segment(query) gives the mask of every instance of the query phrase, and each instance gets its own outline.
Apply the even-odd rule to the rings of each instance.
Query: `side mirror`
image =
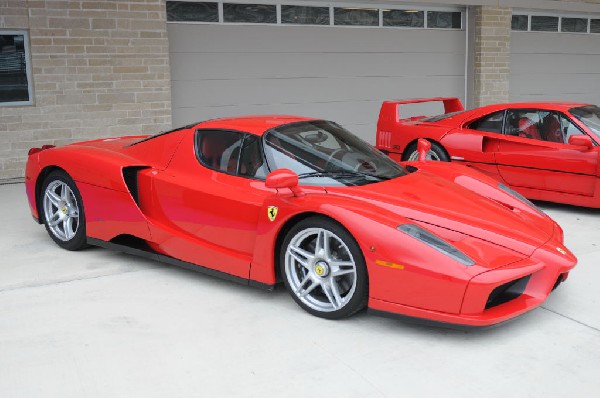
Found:
[[[424,139],[420,138],[422,139],[419,139],[417,145],[417,149],[419,154],[418,161],[423,161],[427,160],[427,155],[431,148],[431,144],[428,140]]]
[[[281,189],[286,188],[290,189],[294,196],[301,196],[302,192],[298,186],[299,179],[297,174],[291,170],[285,168],[281,168],[274,171],[267,175],[265,182],[265,187],[270,188]]]
[[[587,149],[591,149],[593,146],[593,142],[591,138],[589,136],[585,135],[573,135],[569,137],[568,142],[569,145],[579,146],[584,147]]]

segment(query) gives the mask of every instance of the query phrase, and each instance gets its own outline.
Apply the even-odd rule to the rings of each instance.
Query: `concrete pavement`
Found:
[[[327,321],[308,315],[297,306],[283,289],[270,293],[154,262],[97,248],[76,252],[63,251],[51,241],[43,227],[31,221],[22,184],[0,185],[0,397],[269,397],[398,397],[402,396],[531,397],[598,396],[600,383],[600,211],[541,203],[541,207],[559,222],[565,231],[567,246],[579,257],[579,264],[566,283],[560,286],[543,306],[510,323],[494,329],[468,332],[424,327],[362,313],[345,321]]]

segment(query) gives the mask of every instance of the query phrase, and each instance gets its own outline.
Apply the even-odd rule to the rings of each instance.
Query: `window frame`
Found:
[[[240,161],[246,139],[251,136],[256,136],[260,146],[260,155],[263,161],[263,164],[267,165],[265,168],[269,173],[270,171],[265,159],[262,137],[252,133],[232,129],[212,128],[197,128],[194,133],[194,151],[196,159],[201,166],[212,171],[232,176],[252,180],[263,181],[267,178],[261,178],[244,175],[239,175]],[[215,131],[225,133],[235,133],[242,136],[240,147],[240,150],[237,156],[237,160],[236,169],[234,173],[215,168],[207,164],[202,161],[202,153],[199,144],[199,136],[204,132],[213,132]]]
[[[600,20],[600,14],[585,14],[573,12],[574,13],[568,12],[563,13],[555,12],[550,12],[536,11],[517,9],[513,9],[512,16],[526,16],[528,22],[526,30],[515,30],[511,28],[511,32],[557,33],[574,34],[582,35],[589,34],[600,34],[600,31],[592,32],[591,28],[593,20]],[[531,30],[532,20],[533,16],[557,17],[559,18],[558,25],[558,30],[547,31],[537,30]],[[563,19],[570,19],[583,19],[587,21],[587,30],[579,32],[566,31],[562,29]]]
[[[214,24],[235,26],[236,25],[254,26],[315,27],[329,27],[359,29],[421,29],[448,31],[466,31],[466,20],[467,14],[465,6],[407,5],[390,5],[378,3],[370,4],[366,1],[360,3],[342,2],[337,2],[323,3],[316,0],[297,1],[291,0],[274,0],[269,2],[257,3],[257,0],[206,0],[201,2],[217,3],[219,15],[219,20],[215,22],[189,21],[167,21],[167,24]],[[249,4],[276,5],[277,23],[231,22],[225,22],[223,9],[225,4]],[[299,23],[295,24],[287,23],[282,23],[282,18],[281,8],[285,5],[293,6],[329,8],[329,24],[305,24]],[[335,8],[360,8],[377,10],[378,25],[335,25]],[[424,26],[417,27],[405,26],[387,26],[383,25],[383,10],[416,11],[424,12]],[[427,26],[427,16],[429,12],[439,12],[460,13],[460,28],[440,28]],[[193,0],[183,0],[185,1],[194,2]]]
[[[14,35],[12,36],[23,35],[24,37],[24,47],[26,68],[27,86],[29,101],[14,101],[0,102],[0,107],[29,106],[34,105],[34,100],[33,83],[32,78],[33,76],[32,71],[30,47],[30,39],[28,30],[8,29],[0,29],[0,35]]]

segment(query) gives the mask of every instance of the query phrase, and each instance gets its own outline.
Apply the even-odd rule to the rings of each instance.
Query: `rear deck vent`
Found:
[[[487,309],[503,304],[516,298],[520,296],[524,291],[529,280],[532,275],[527,275],[527,276],[508,282],[495,288],[491,293],[486,303],[485,309]]]

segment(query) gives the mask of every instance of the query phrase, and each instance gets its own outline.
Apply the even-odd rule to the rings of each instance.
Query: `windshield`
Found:
[[[585,106],[572,108],[568,111],[577,119],[583,123],[597,138],[600,138],[600,108],[594,105]]]
[[[271,171],[281,168],[287,168],[298,174],[301,184],[306,185],[337,186],[344,185],[362,185],[392,179],[406,174],[405,169],[401,166],[365,142],[335,123],[320,120],[295,123],[278,127],[267,132],[264,137],[264,150],[268,165]]]

